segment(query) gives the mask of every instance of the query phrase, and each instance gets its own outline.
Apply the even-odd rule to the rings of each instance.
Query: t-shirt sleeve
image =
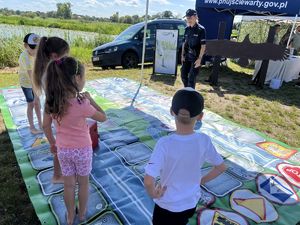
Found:
[[[158,142],[155,147],[150,159],[148,163],[145,168],[145,172],[146,174],[151,176],[155,178],[159,176],[160,176],[160,172],[163,167],[164,158],[163,154],[163,150],[162,146],[160,142]]]
[[[93,116],[94,116],[97,111],[90,103],[90,100],[86,99],[85,99],[83,103],[82,112],[84,116],[84,117],[89,118]]]
[[[201,45],[205,45],[206,43],[206,31],[203,27],[203,29],[201,29],[200,34],[200,41]]]
[[[29,70],[31,70],[30,65],[30,63],[28,63],[28,60],[26,60],[25,54],[21,54],[19,58],[19,64],[20,70],[24,71]]]
[[[215,166],[217,166],[223,163],[224,160],[223,159],[219,153],[217,151],[212,143],[211,139],[209,138],[208,137],[207,150],[205,156],[205,161]]]
[[[33,67],[31,62],[28,56],[24,53],[22,53],[19,58],[19,66],[24,70],[32,70],[32,66]]]

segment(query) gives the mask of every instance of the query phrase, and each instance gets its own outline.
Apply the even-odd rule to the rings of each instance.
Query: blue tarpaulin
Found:
[[[219,22],[224,21],[226,22],[227,26],[225,34],[225,38],[229,40],[231,33],[233,20],[235,15],[267,15],[290,16],[294,16],[299,13],[300,9],[300,0],[196,0],[196,8],[200,22],[206,29],[207,39],[216,39],[218,35]]]
[[[284,0],[197,0],[197,7],[211,8],[222,9],[234,9],[247,11],[258,12],[267,12],[284,14],[291,15],[296,16],[294,15],[299,14],[300,5],[300,1],[298,0],[288,0],[290,1]]]

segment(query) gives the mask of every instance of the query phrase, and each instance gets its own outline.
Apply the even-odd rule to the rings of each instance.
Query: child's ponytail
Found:
[[[82,64],[75,59],[71,57],[67,57],[60,59],[51,61],[47,67],[45,85],[46,102],[45,103],[45,113],[52,114],[54,118],[59,122],[64,114],[65,114],[68,106],[68,99],[72,97],[78,96],[79,92],[79,89],[76,82],[75,76],[77,75],[82,77],[84,73],[84,68]]]
[[[37,51],[36,58],[34,66],[33,75],[33,86],[36,93],[36,94],[40,95],[42,91],[43,81],[43,76],[46,70],[47,66],[49,62],[52,58],[52,54],[56,54],[55,55],[56,58],[60,58],[67,54],[69,51],[69,47],[68,43],[64,40],[58,37],[42,37],[40,39]]]
[[[33,73],[33,84],[35,92],[39,95],[41,94],[42,84],[42,77],[44,72],[46,68],[45,68],[50,59],[49,58],[48,54],[46,51],[46,45],[47,37],[42,37],[40,39],[36,55],[36,59],[35,61]]]

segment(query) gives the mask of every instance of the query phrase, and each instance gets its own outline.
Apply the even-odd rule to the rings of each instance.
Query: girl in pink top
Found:
[[[45,134],[50,144],[52,153],[57,154],[61,168],[64,181],[64,198],[67,211],[66,219],[68,225],[72,225],[75,217],[75,191],[76,177],[79,184],[79,191],[78,195],[79,201],[79,218],[81,222],[85,220],[86,209],[88,200],[89,180],[89,174],[92,168],[92,144],[87,123],[85,118],[91,118],[97,121],[106,121],[106,116],[103,110],[95,102],[87,92],[81,93],[85,83],[85,77],[83,65],[75,59],[71,57],[65,57],[60,60],[52,61],[48,65],[45,82],[45,92],[46,96],[45,109],[43,124]],[[52,119],[56,128],[56,139],[54,138],[51,127]]]

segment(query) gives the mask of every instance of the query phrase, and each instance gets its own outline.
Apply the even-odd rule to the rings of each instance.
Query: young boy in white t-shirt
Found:
[[[146,169],[146,174],[144,180],[144,184],[149,195],[154,199],[155,205],[153,215],[153,225],[165,225],[169,224],[176,225],[186,225],[189,219],[194,213],[201,194],[200,184],[203,184],[223,173],[226,169],[222,157],[218,154],[211,141],[210,137],[202,133],[195,133],[193,129],[196,121],[201,120],[203,116],[204,100],[200,93],[191,88],[185,88],[176,92],[172,100],[171,113],[175,118],[177,130],[174,134],[161,138],[156,145]],[[202,177],[201,172],[201,168],[205,161],[215,166],[206,176]],[[157,186],[155,180],[160,176],[160,181]]]

